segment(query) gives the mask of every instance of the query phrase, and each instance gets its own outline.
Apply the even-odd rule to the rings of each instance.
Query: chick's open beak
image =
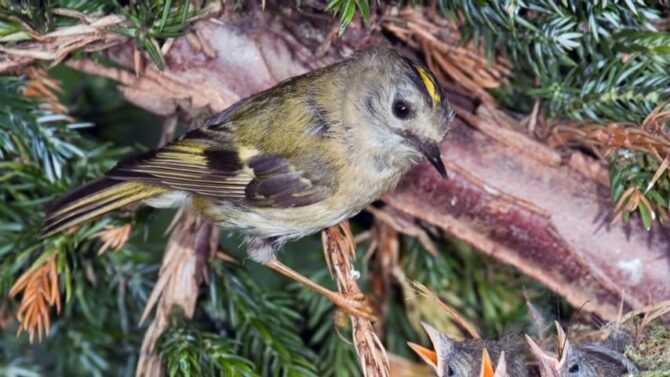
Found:
[[[480,372],[480,377],[495,377],[494,372],[493,363],[488,352],[486,348],[483,348],[482,355],[481,367]]]
[[[444,178],[448,178],[447,174],[446,169],[443,162],[441,158],[441,153],[438,144],[434,142],[430,141],[420,141],[420,147],[421,151],[424,155],[434,167],[440,174]]]

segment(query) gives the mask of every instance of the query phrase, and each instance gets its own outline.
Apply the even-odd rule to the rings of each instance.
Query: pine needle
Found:
[[[453,307],[444,302],[433,293],[424,285],[416,281],[412,281],[413,286],[419,294],[430,299],[436,303],[445,310],[445,312],[449,314],[459,326],[463,328],[473,339],[481,339],[481,337],[473,324],[466,319]]]
[[[57,94],[62,90],[58,82],[48,77],[47,72],[43,69],[34,67],[30,67],[25,70],[26,75],[30,79],[23,89],[23,96],[34,97],[44,102],[48,105],[50,111],[61,114],[66,114],[68,111],[66,106],[62,104]]]
[[[127,242],[130,236],[132,228],[131,224],[128,224],[118,227],[111,225],[107,225],[105,229],[91,236],[91,238],[97,238],[103,242],[102,245],[98,251],[98,255],[102,255],[109,249],[117,251],[121,249]]]
[[[17,317],[20,323],[17,335],[18,336],[24,331],[28,332],[30,344],[32,343],[36,333],[40,342],[42,341],[44,335],[48,334],[51,324],[49,315],[49,311],[51,307],[55,306],[58,314],[61,308],[60,294],[58,282],[58,276],[54,255],[41,266],[36,269],[24,272],[14,284],[9,293],[10,298],[16,297],[20,293],[22,293],[22,300],[17,311]]]
[[[647,194],[653,187],[658,180],[669,167],[670,165],[670,155],[667,155],[663,160],[661,164],[657,170],[645,190],[645,194]]]

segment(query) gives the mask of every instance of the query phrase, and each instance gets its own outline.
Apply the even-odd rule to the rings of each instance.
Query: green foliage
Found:
[[[65,16],[58,12],[54,12],[55,9],[66,9],[87,14],[98,12],[105,14],[114,13],[124,15],[128,21],[128,26],[110,28],[111,31],[134,38],[141,49],[147,52],[158,68],[162,70],[164,65],[163,57],[160,52],[159,43],[162,39],[181,35],[189,20],[197,14],[198,10],[190,0],[156,0],[140,1],[132,0],[128,2],[116,0],[52,0],[48,1],[32,0],[5,0],[0,3],[0,42],[12,42],[25,40],[34,38],[30,32],[45,34],[53,30],[57,27],[71,25],[77,22],[76,18]],[[194,2],[201,5],[206,2]]]
[[[611,159],[610,168],[611,195],[614,202],[623,201],[623,206],[633,200],[638,201],[636,192],[641,192],[644,199],[640,199],[638,204],[632,209],[637,211],[645,227],[650,229],[654,221],[662,218],[659,213],[667,214],[670,207],[670,178],[666,172],[652,185],[652,178],[661,165],[658,159],[648,154],[639,152],[631,152],[621,148]],[[628,219],[632,211],[627,209],[623,211],[623,219]]]
[[[404,251],[401,261],[408,279],[418,281],[440,296],[440,298],[456,309],[464,316],[483,330],[482,336],[499,337],[510,324],[518,325],[526,321],[526,313],[524,299],[520,293],[526,286],[531,293],[537,289],[536,284],[513,270],[502,268],[479,254],[468,245],[459,242],[448,244],[436,258],[432,256],[422,248],[416,239],[406,237]]]
[[[219,334],[202,331],[196,327],[194,322],[185,319],[182,312],[175,310],[172,316],[169,330],[162,334],[157,345],[160,355],[164,358],[168,376],[189,376],[206,375],[210,376],[251,377],[256,376],[253,363],[242,357],[236,355],[236,346],[226,337]]]
[[[639,321],[634,321],[634,325],[637,331],[639,342],[634,346],[629,347],[626,351],[626,356],[649,372],[640,375],[644,377],[664,377],[670,375],[670,328],[664,325],[660,319],[658,319],[644,325],[640,325]]]
[[[656,25],[664,12],[662,3],[653,1],[562,1],[542,0],[522,1],[464,0],[450,1],[442,0],[438,3],[445,14],[458,22],[464,38],[483,45],[489,57],[501,55],[509,59],[513,70],[510,83],[495,92],[500,103],[505,107],[528,112],[537,100],[544,105],[550,116],[557,118],[571,118],[578,121],[615,122],[630,122],[639,125],[659,105],[670,98],[670,32],[657,30]],[[652,163],[649,158],[635,159],[638,164],[619,158],[611,159],[610,173],[613,189],[612,200],[617,201],[621,193],[634,185],[644,191],[654,173],[659,161]],[[668,183],[666,178],[657,188],[644,194],[647,200],[667,210],[670,192],[662,188]],[[650,226],[653,216],[648,207],[643,205],[637,208],[646,227]]]
[[[42,245],[48,250],[64,248],[57,238],[44,245],[38,238],[43,214],[43,206],[57,195],[62,194],[71,187],[105,173],[125,151],[102,144],[97,145],[83,138],[77,129],[86,125],[72,122],[69,117],[45,109],[38,99],[23,96],[21,91],[27,81],[23,78],[0,76],[0,158],[0,218],[0,238],[3,242],[0,246],[0,290],[5,294],[15,279],[15,275]],[[100,224],[86,227],[81,231],[64,237],[72,241],[84,240],[93,229],[99,228]]]
[[[139,317],[156,278],[160,253],[154,250],[127,248],[106,258],[97,257],[94,243],[89,241],[74,252],[60,253],[77,259],[62,258],[63,263],[67,263],[68,274],[62,274],[62,282],[70,285],[70,297],[60,315],[51,314],[54,321],[49,335],[43,343],[28,345],[25,335],[15,339],[15,325],[3,331],[3,347],[0,351],[0,367],[15,368],[27,366],[40,375],[71,376],[85,375],[89,376],[132,375],[139,351],[144,329],[136,329]],[[28,361],[19,363],[23,359]]]
[[[670,92],[666,89],[670,83],[670,77],[665,70],[670,68],[670,65],[659,63],[646,56],[633,56],[626,62],[616,60],[604,61],[600,64],[576,67],[565,74],[557,71],[545,77],[541,88],[526,90],[529,95],[547,99],[550,112],[556,115],[566,115],[581,121],[590,119],[601,123],[609,120],[641,123],[648,114],[662,101],[668,98]]]
[[[52,181],[62,176],[61,168],[65,160],[74,156],[84,157],[84,153],[75,145],[63,141],[57,133],[64,133],[65,138],[81,139],[76,132],[69,131],[82,125],[74,124],[67,124],[68,119],[66,115],[40,110],[38,106],[38,101],[29,97],[22,96],[20,90],[25,86],[25,79],[5,76],[0,78],[0,84],[4,89],[0,94],[0,123],[2,127],[0,131],[0,155],[5,161],[16,157],[22,162],[37,163],[44,171],[48,180]]]
[[[49,256],[55,255],[61,286],[66,298],[64,309],[53,323],[50,335],[44,343],[28,347],[25,337],[14,339],[15,325],[3,331],[3,339],[10,340],[0,352],[0,370],[7,375],[26,376],[49,369],[58,375],[106,375],[112,371],[132,371],[142,336],[134,328],[155,280],[160,254],[142,253],[131,247],[105,258],[96,257],[98,244],[89,238],[114,218],[109,217],[68,234],[42,241],[38,238],[45,203],[75,186],[102,174],[114,164],[127,150],[92,141],[80,133],[83,125],[62,114],[54,113],[38,98],[23,96],[22,92],[28,81],[24,77],[0,77],[0,181],[0,294],[4,297],[22,272],[41,263]],[[112,360],[125,360],[120,365],[113,364]],[[3,311],[16,309],[2,305]],[[40,363],[36,363],[34,357],[39,357]],[[145,244],[144,251],[151,245]]]
[[[326,9],[334,13],[339,16],[340,20],[339,34],[341,35],[346,29],[346,28],[351,22],[356,13],[359,12],[364,21],[367,22],[370,16],[370,6],[368,0],[330,0],[327,5]]]
[[[663,44],[669,38],[666,32],[657,32],[653,22],[659,19],[661,11],[659,6],[651,2],[614,1],[576,2],[564,2],[545,0],[506,2],[461,0],[457,1],[440,1],[440,5],[445,14],[461,23],[464,38],[484,45],[488,55],[501,54],[509,58],[514,71],[512,84],[502,101],[510,106],[512,98],[518,103],[519,96],[524,96],[526,108],[537,98],[546,100],[553,115],[581,120],[587,117],[594,120],[641,121],[661,101],[669,97],[667,72],[670,67],[667,50]]]
[[[328,300],[312,291],[306,289],[298,284],[293,284],[290,288],[291,292],[295,294],[307,319],[304,331],[309,335],[309,347],[318,351],[318,375],[324,377],[356,377],[362,375],[359,362],[353,344],[343,341],[343,339],[351,339],[351,327],[339,328],[335,322],[336,311]],[[332,285],[332,280],[326,270],[322,270],[310,277],[314,281],[327,287]],[[359,252],[359,257],[363,256]]]
[[[148,53],[158,68],[162,70],[164,65],[163,58],[159,47],[158,40],[162,38],[175,37],[181,35],[188,19],[196,15],[196,13],[190,10],[191,0],[153,0],[151,1],[145,1],[133,2],[127,7],[120,8],[120,12],[125,15],[132,25],[128,27],[118,28],[111,29],[117,32],[135,38],[139,47]]]
[[[67,9],[88,14],[96,12],[102,12],[107,13],[113,11],[114,7],[110,1],[74,0],[50,0],[46,1],[36,0],[2,0],[0,4],[0,34],[2,42],[27,40],[33,38],[28,32],[47,33],[57,27],[71,25],[77,22],[75,18],[61,16],[54,13],[54,9]]]
[[[18,359],[13,361],[9,364],[0,367],[0,375],[8,377],[37,377],[42,376],[38,370],[35,365],[31,365],[23,359]]]
[[[316,376],[316,355],[305,344],[299,334],[301,328],[296,325],[305,321],[295,309],[295,301],[288,295],[278,292],[269,293],[261,289],[247,273],[240,269],[231,270],[218,261],[212,265],[208,300],[203,304],[209,317],[221,326],[225,326],[234,331],[237,346],[236,353],[254,362],[261,376]]]

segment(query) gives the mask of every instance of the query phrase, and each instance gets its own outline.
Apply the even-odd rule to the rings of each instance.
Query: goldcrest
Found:
[[[274,260],[276,251],[288,240],[299,238],[336,224],[354,215],[395,186],[404,172],[425,156],[441,175],[446,176],[439,149],[453,114],[441,87],[428,70],[387,46],[377,46],[359,52],[347,60],[282,82],[272,88],[240,101],[210,120],[205,127],[187,133],[179,139],[156,150],[123,160],[102,177],[79,188],[48,206],[43,233],[48,236],[91,220],[113,210],[137,202],[160,208],[183,206],[224,228],[245,234],[249,254],[256,261],[264,263]]]

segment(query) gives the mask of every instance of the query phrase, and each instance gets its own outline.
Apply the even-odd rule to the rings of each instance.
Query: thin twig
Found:
[[[352,260],[355,256],[355,248],[348,222],[343,222],[342,224],[328,228],[322,234],[323,242],[327,257],[331,262],[329,263],[335,276],[339,292],[348,296],[362,295],[356,279],[361,275],[353,269]],[[390,372],[388,358],[383,345],[375,332],[371,321],[351,315],[350,317],[353,330],[353,340],[365,377],[388,377]]]
[[[152,310],[156,308],[155,317],[145,334],[136,371],[136,377],[157,377],[162,375],[162,363],[159,357],[154,354],[154,348],[157,340],[167,327],[169,320],[169,314],[174,306],[181,307],[186,318],[190,318],[194,315],[197,298],[198,288],[203,278],[203,262],[214,255],[218,238],[218,233],[212,225],[193,215],[184,213],[176,225],[168,242],[157,282],[146,305],[140,321],[147,319]]]
[[[430,299],[436,303],[440,306],[453,318],[455,322],[467,332],[472,338],[477,339],[481,339],[481,337],[476,329],[473,324],[466,319],[453,307],[444,302],[431,292],[427,287],[420,283],[416,281],[412,281],[412,285],[417,292],[421,295]]]

